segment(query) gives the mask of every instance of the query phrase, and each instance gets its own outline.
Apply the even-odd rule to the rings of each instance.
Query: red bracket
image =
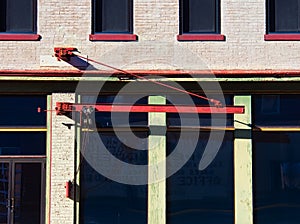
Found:
[[[68,198],[72,197],[71,196],[72,182],[71,181],[67,181],[65,184],[66,193],[66,197]]]
[[[68,61],[69,61],[71,56],[74,56],[74,53],[72,52],[76,51],[76,52],[78,51],[77,48],[70,47],[66,48],[62,47],[56,47],[55,49],[54,47],[55,58],[56,56],[59,61],[61,60]]]
[[[65,103],[57,102],[56,104],[55,111],[56,109],[56,114],[59,115],[64,115],[70,112],[74,111],[73,108],[73,103]]]
[[[216,113],[223,114],[221,113],[232,114],[244,114],[244,106],[228,106],[224,107],[196,106],[192,106],[182,105],[178,106],[170,105],[125,105],[103,104],[77,104],[71,103],[57,102],[55,110],[57,115],[65,115],[71,112],[84,112],[85,110],[89,110],[95,112],[154,112],[177,113],[203,113],[207,114]]]

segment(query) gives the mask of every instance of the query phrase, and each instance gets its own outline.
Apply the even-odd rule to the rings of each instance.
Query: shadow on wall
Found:
[[[80,70],[97,70],[94,66],[89,63],[88,60],[85,60],[77,56],[73,56],[68,60],[63,60],[72,66]]]

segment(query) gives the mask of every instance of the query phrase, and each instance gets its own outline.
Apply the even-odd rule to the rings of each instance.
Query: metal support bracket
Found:
[[[55,57],[57,57],[57,60],[69,61],[70,59],[70,57],[74,56],[73,52],[78,52],[77,48],[71,47],[66,48],[64,47],[55,47],[54,49]]]
[[[209,114],[216,113],[220,114],[224,113],[229,114],[244,114],[244,106],[229,106],[219,107],[213,106],[215,107],[207,106],[196,106],[180,105],[176,106],[172,105],[141,105],[105,104],[79,104],[63,102],[57,102],[55,110],[57,115],[66,115],[71,112],[81,112],[85,113],[86,111],[97,112],[134,112],[138,113],[151,112],[178,113],[194,113]]]

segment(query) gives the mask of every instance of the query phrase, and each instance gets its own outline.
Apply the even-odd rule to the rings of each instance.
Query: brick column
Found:
[[[72,181],[74,177],[74,156],[75,150],[74,146],[75,136],[75,127],[71,126],[69,129],[65,124],[74,124],[74,121],[72,119],[65,116],[58,116],[52,111],[51,144],[48,161],[50,161],[50,169],[47,173],[51,175],[50,192],[50,197],[47,202],[50,202],[50,223],[53,224],[61,223],[68,224],[73,224],[74,214],[74,200],[66,197],[65,182],[70,180]],[[55,108],[56,102],[74,102],[75,98],[75,94],[71,93],[70,94],[60,93],[53,93],[52,96],[52,109]]]

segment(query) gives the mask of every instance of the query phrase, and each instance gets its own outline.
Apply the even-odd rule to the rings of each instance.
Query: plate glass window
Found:
[[[193,154],[186,164],[176,173],[167,179],[167,224],[196,223],[206,223],[215,224],[219,223],[230,224],[234,222],[234,212],[233,194],[234,190],[233,183],[233,136],[231,132],[226,132],[220,148],[216,156],[210,165],[205,170],[199,170],[199,163],[207,146],[208,140],[217,143],[221,139],[210,139],[210,132],[201,132],[198,139],[197,145]],[[179,132],[167,132],[167,154],[170,155],[179,142],[179,139],[184,142],[185,147],[193,147],[194,141],[193,137],[187,132],[183,134]],[[169,166],[173,166],[170,162]]]
[[[300,223],[300,218],[299,212],[300,204],[300,153],[299,149],[300,139],[300,132],[284,132],[255,132],[253,138],[254,145],[253,156],[254,198],[254,224],[265,224]]]
[[[0,32],[13,33],[36,33],[37,7],[37,0],[0,0]]]
[[[113,113],[107,112],[98,112],[94,114],[95,118],[95,124],[97,128],[111,128],[112,126],[117,127],[125,127],[129,125],[131,127],[147,127],[148,121],[148,113],[135,113],[117,112]],[[82,102],[89,104],[109,104],[122,105],[126,104],[131,105],[133,100],[131,99],[135,97],[131,95],[103,95],[95,96],[91,95],[87,95],[82,97]],[[148,102],[146,97],[145,97],[138,100],[134,105],[146,105]]]
[[[180,0],[180,7],[181,7],[180,11],[181,23],[180,22],[181,28],[180,27],[181,33],[219,33],[220,29],[219,28],[219,23],[220,15],[219,4],[220,6],[219,0]]]
[[[300,103],[299,105],[300,99],[300,94],[291,94],[283,95],[277,95],[257,95],[253,97],[254,108],[254,112],[253,119],[257,127],[299,127],[300,125],[299,117]],[[292,105],[293,109],[290,109]]]
[[[97,167],[93,167],[83,156],[80,166],[80,202],[80,223],[83,224],[99,223],[134,224],[147,224],[147,185],[135,185],[123,184],[110,179],[102,175],[97,171]],[[118,159],[124,162],[137,165],[146,165],[148,159],[147,154],[147,150],[135,150],[123,144],[117,136],[111,132],[82,132],[82,150],[86,154],[95,152],[95,141],[102,141],[104,147],[114,156]],[[144,132],[133,132],[140,138],[144,138],[142,145],[136,146],[136,148],[141,147],[146,149],[148,143],[146,138],[148,133]],[[113,169],[121,175],[128,175],[125,170],[121,170],[117,167],[109,166],[109,169]],[[106,156],[99,151],[99,153],[95,153],[94,158],[101,156],[104,158]],[[109,157],[105,159],[109,162]]]
[[[132,25],[133,21],[132,14],[133,10],[132,9],[132,0],[93,0],[93,33],[132,33]]]
[[[46,168],[45,164],[46,150],[46,112],[38,113],[37,107],[47,108],[47,99],[46,95],[0,95],[0,103],[3,107],[0,113],[0,206],[0,224],[10,224],[23,223],[38,224],[45,223],[45,176]]]

